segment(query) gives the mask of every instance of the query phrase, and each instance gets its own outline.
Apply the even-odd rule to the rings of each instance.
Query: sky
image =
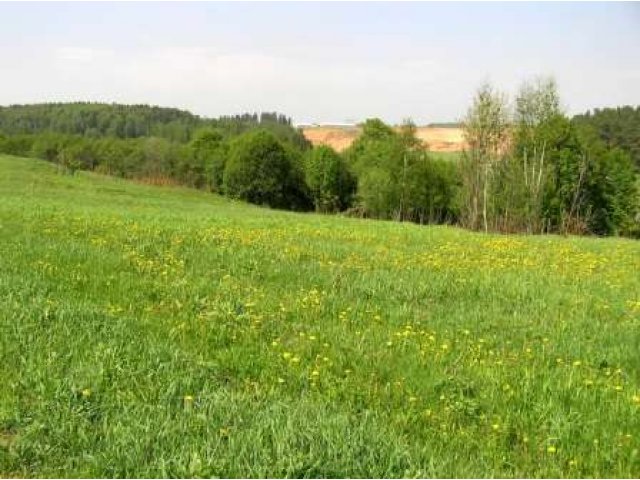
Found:
[[[487,80],[513,98],[522,82],[540,76],[554,76],[567,114],[577,113],[598,107],[640,103],[640,3],[517,3],[277,2],[243,3],[239,2],[43,3],[1,3],[0,8],[0,105],[60,101],[95,101],[149,104],[182,108],[207,117],[247,112],[276,111],[290,115],[296,123],[357,122],[374,116],[395,124],[409,117],[419,124],[461,120],[477,88]]]

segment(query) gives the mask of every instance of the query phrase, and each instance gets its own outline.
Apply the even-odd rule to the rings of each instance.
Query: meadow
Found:
[[[185,188],[142,185],[85,172],[64,176],[51,163],[0,155],[0,476],[42,477],[639,477],[640,465],[640,241],[614,238],[488,235],[445,226],[428,226],[268,210]]]

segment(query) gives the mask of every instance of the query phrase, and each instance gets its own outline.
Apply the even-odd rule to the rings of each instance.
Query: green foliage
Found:
[[[309,203],[305,190],[303,174],[300,167],[298,159],[272,134],[265,130],[258,130],[240,136],[232,142],[223,177],[223,185],[225,193],[232,197],[244,200],[256,204],[279,208],[303,209],[308,207]]]
[[[0,131],[0,153],[19,156],[27,156],[30,154],[34,139],[31,135],[3,135]]]
[[[347,209],[350,214],[423,223],[459,223],[470,228],[533,233],[547,232],[637,235],[640,230],[638,190],[626,155],[615,150],[615,145],[635,159],[637,108],[604,109],[568,120],[560,110],[556,85],[552,79],[540,79],[523,85],[510,112],[505,97],[486,84],[478,92],[464,124],[469,150],[463,154],[431,154],[416,135],[416,127],[409,121],[396,130],[378,119],[368,119],[362,126],[362,134],[342,156],[324,147],[313,149],[299,130],[292,127],[290,118],[277,113],[245,114],[208,120],[180,110],[146,106],[87,103],[52,104],[0,107],[0,152],[20,156],[32,155],[59,164],[65,171],[88,170],[160,184],[177,183],[281,208],[306,210],[313,205],[318,211],[335,212]],[[231,157],[234,162],[225,181],[225,174]]]
[[[255,114],[247,114],[210,119],[199,117],[189,112],[172,108],[143,105],[130,105],[76,102],[74,103],[53,103],[25,105],[0,106],[0,131],[7,135],[39,135],[47,133],[80,136],[94,139],[102,137],[129,139],[144,137],[157,137],[178,143],[188,143],[193,137],[195,132],[204,128],[216,128],[226,139],[260,127],[270,131],[282,141],[293,144],[300,149],[306,149],[311,146],[299,130],[292,127],[291,119],[281,114],[264,112],[259,116]]]
[[[221,191],[225,164],[228,153],[228,146],[219,130],[208,128],[197,131],[189,145],[192,153],[193,163],[183,165],[181,175],[190,177],[193,185],[199,188],[206,186],[213,191],[217,192]]]
[[[401,179],[403,172],[406,149],[399,135],[391,128],[378,119],[369,119],[362,125],[362,132],[345,153],[346,157],[358,178],[358,200],[359,206],[365,215],[380,218],[399,218],[401,207]]]
[[[462,224],[470,228],[475,229],[483,228],[487,232],[492,221],[491,212],[492,192],[495,188],[494,178],[496,169],[503,159],[505,154],[505,145],[508,134],[509,115],[506,98],[502,93],[497,91],[489,84],[485,83],[478,89],[464,121],[464,135],[468,148],[461,163],[461,174],[464,186],[462,198]]]
[[[409,214],[410,218],[418,218],[421,223],[455,223],[460,219],[461,205],[461,192],[462,184],[459,164],[446,160],[434,158],[429,154],[424,160],[415,164],[414,168],[408,171],[408,183],[410,187],[410,192],[408,196],[411,200],[411,210]]]
[[[513,232],[541,233],[545,232],[607,234],[632,234],[638,203],[633,169],[625,155],[606,146],[593,128],[577,125],[562,114],[555,82],[551,79],[540,79],[533,83],[526,83],[521,89],[516,99],[509,143],[491,135],[491,129],[508,124],[510,115],[499,121],[494,118],[497,113],[505,111],[499,99],[491,94],[491,88],[485,86],[480,90],[467,124],[467,138],[470,148],[463,166],[465,184],[464,193],[465,215],[477,221],[467,222],[470,227],[479,228],[478,214],[483,211],[485,229]]]
[[[635,217],[639,212],[639,200],[633,163],[629,155],[624,151],[618,148],[611,150],[606,150],[595,153],[586,187],[590,207],[589,228],[591,232],[602,235],[630,234],[634,228]]]
[[[292,127],[290,118],[277,113],[247,114],[215,119],[204,119],[183,111],[143,105],[127,105],[88,103],[55,104],[17,105],[0,108],[0,133],[5,132],[0,139],[0,152],[15,155],[31,155],[75,169],[93,170],[129,178],[139,178],[152,183],[178,183],[197,188],[220,192],[222,188],[224,167],[229,153],[229,143],[237,136],[260,128],[270,132],[285,145],[293,158],[311,147],[300,131]]]
[[[358,177],[358,188],[357,195],[359,208],[365,215],[377,218],[390,218],[424,223],[429,222],[439,223],[456,221],[459,213],[459,173],[455,164],[430,159],[425,146],[415,137],[415,126],[407,121],[398,133],[378,119],[371,119],[364,122],[362,135],[355,141],[345,154]]]
[[[34,157],[43,159],[52,162],[56,162],[60,151],[64,148],[66,137],[57,134],[49,133],[37,136],[32,143],[30,155]],[[0,150],[5,151],[5,149],[0,146]]]
[[[198,117],[188,112],[172,108],[166,108],[143,105],[125,105],[78,102],[74,103],[53,103],[0,107],[0,130],[8,134],[35,134],[50,132],[91,137],[106,136],[122,138],[133,138],[147,136],[160,136],[176,141],[186,141],[190,135],[191,129],[201,121]]]
[[[329,146],[319,146],[307,152],[304,159],[305,179],[317,211],[326,212],[336,212],[344,210],[350,206],[357,186],[356,179],[350,171],[344,159]]]
[[[637,170],[640,171],[640,106],[624,106],[614,108],[594,109],[593,114],[590,110],[584,114],[574,116],[572,122],[580,128],[592,129],[595,133],[604,143],[607,148],[613,148],[618,147],[625,151],[630,155]]]

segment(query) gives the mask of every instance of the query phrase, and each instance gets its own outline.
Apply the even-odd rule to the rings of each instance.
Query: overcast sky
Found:
[[[0,104],[82,100],[153,104],[183,108],[207,117],[251,111],[278,111],[293,117],[296,122],[347,122],[375,116],[394,123],[408,117],[419,123],[457,120],[464,114],[475,89],[485,79],[512,94],[524,79],[538,74],[555,76],[569,114],[600,106],[640,104],[640,3],[189,3],[146,3],[0,3]]]

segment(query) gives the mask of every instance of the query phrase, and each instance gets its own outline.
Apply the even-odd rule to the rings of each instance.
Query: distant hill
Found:
[[[108,136],[122,138],[133,138],[146,136],[179,137],[175,140],[188,137],[191,130],[202,122],[199,117],[183,110],[145,105],[131,105],[79,102],[72,103],[50,103],[26,105],[13,105],[0,108],[0,131],[7,135],[20,134],[36,134],[44,132],[51,132],[96,137]]]
[[[91,138],[107,137],[124,138],[133,138],[154,136],[180,142],[188,141],[196,129],[205,126],[214,126],[225,132],[234,135],[253,127],[266,125],[288,131],[289,136],[296,135],[290,117],[275,112],[247,113],[239,115],[219,117],[215,119],[202,117],[181,109],[146,105],[133,105],[85,102],[72,102],[70,103],[49,103],[21,105],[0,106],[0,133],[7,135],[34,134],[49,132],[83,136]]]

